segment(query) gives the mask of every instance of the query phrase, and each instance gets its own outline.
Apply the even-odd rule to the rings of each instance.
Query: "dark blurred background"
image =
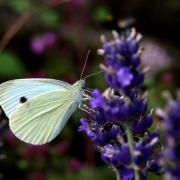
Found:
[[[100,35],[104,34],[111,39],[111,31],[115,30],[119,32],[129,28],[134,27],[144,35],[142,43],[144,50],[142,57],[142,61],[144,65],[150,67],[145,83],[145,88],[149,89],[149,107],[159,106],[163,106],[164,101],[160,98],[162,90],[167,89],[173,92],[179,87],[180,80],[179,75],[179,69],[180,65],[179,60],[180,54],[179,50],[180,42],[180,1],[178,0],[114,0],[109,1],[105,0],[92,1],[88,0],[73,0],[69,1],[55,0],[0,0],[0,82],[12,79],[34,77],[46,77],[59,79],[71,83],[75,82],[79,79],[86,56],[89,49],[91,50],[88,60],[84,75],[92,74],[99,71],[99,65],[104,59],[96,54],[97,49],[101,47],[100,39]],[[41,146],[32,146],[19,141],[11,132],[8,127],[8,121],[2,111],[0,112],[0,179],[9,179],[52,180],[61,179],[66,180],[70,179],[79,180],[88,179],[98,180],[112,178],[116,179],[111,169],[105,166],[98,154],[89,140],[83,133],[78,132],[79,120],[82,116],[88,116],[79,111],[72,116],[61,134],[51,143]],[[103,80],[103,75],[97,75],[88,79],[86,83],[88,87],[93,88],[105,89],[106,86]]]

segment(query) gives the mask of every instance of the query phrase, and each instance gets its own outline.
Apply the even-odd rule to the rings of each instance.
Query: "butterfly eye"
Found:
[[[24,95],[23,97],[21,97],[19,101],[22,103],[24,103],[28,100],[27,99]]]
[[[86,88],[86,85],[84,80],[82,80],[81,83],[81,88],[84,89]]]
[[[85,83],[82,85],[82,89],[85,89],[86,88],[86,84]]]

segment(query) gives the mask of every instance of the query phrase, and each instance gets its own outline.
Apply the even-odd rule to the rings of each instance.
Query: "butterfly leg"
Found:
[[[91,99],[87,98],[83,98],[83,100],[82,98],[83,102],[89,101]]]
[[[83,90],[89,92],[87,93],[92,93],[92,91],[88,89],[85,89]]]
[[[89,114],[90,115],[91,115],[90,111],[87,110],[80,105],[79,104],[79,109]]]
[[[79,107],[79,109],[87,113],[92,116],[92,113],[91,112],[95,111],[87,106],[88,105],[82,104],[84,105],[80,104]]]
[[[91,99],[91,95],[90,97],[89,95],[84,93],[83,95],[85,99],[86,98],[90,100]]]

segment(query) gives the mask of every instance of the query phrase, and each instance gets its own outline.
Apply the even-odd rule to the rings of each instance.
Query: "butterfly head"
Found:
[[[85,89],[85,80],[80,80],[75,83],[73,85],[77,91],[80,91]]]

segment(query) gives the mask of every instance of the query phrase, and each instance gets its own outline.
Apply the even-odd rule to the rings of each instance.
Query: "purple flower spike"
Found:
[[[104,63],[100,63],[100,67],[104,72],[104,78],[109,87],[102,93],[97,89],[92,92],[90,101],[89,103],[92,114],[92,116],[87,123],[86,119],[81,119],[82,124],[79,129],[85,131],[100,153],[103,161],[118,172],[122,180],[135,180],[139,175],[138,179],[145,180],[149,171],[157,173],[161,169],[158,164],[152,163],[159,155],[154,147],[159,140],[159,134],[150,132],[149,129],[153,122],[153,117],[148,111],[148,105],[146,97],[143,96],[144,92],[142,92],[140,87],[144,80],[144,73],[142,72],[140,67],[141,63],[140,55],[141,51],[139,41],[141,36],[134,30],[126,32],[121,35],[113,31],[113,38],[111,41],[107,41],[105,37],[101,38],[103,43],[102,48],[98,51],[100,55],[103,55]],[[170,128],[168,133],[172,133]],[[174,151],[173,153],[177,155]]]
[[[179,180],[180,178],[180,112],[180,99],[175,100],[177,101],[172,101],[172,99],[167,108],[167,115],[164,120],[163,127],[164,125],[164,132],[166,136],[166,139],[165,150],[162,158],[164,162],[165,174],[166,179],[169,180],[173,179],[174,180]]]

